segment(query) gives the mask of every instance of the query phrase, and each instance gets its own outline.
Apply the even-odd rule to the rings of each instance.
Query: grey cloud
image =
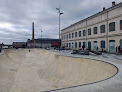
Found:
[[[27,39],[31,39],[32,31],[32,23],[34,20],[35,24],[35,36],[36,38],[40,37],[41,34],[39,29],[41,28],[43,31],[43,37],[49,38],[48,37],[54,38],[58,37],[58,11],[56,11],[56,8],[58,8],[60,3],[61,11],[65,14],[61,15],[61,29],[62,29],[76,22],[81,20],[98,12],[101,11],[103,7],[107,7],[107,8],[111,6],[111,2],[114,0],[0,0],[0,23],[7,23],[11,24],[13,29],[15,30],[14,32],[11,30],[5,27],[6,28],[0,28],[0,32],[1,36],[0,37],[0,43],[3,42],[11,44],[14,41],[26,41]],[[120,3],[122,1],[120,0],[116,0],[116,3]]]

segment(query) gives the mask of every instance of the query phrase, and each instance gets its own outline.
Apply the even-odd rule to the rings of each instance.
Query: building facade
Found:
[[[12,44],[13,48],[25,48],[27,45],[27,43],[25,42],[13,42]]]
[[[32,47],[41,48],[39,47],[43,48],[47,47],[51,47],[53,42],[60,43],[58,42],[62,42],[58,39],[54,39],[48,38],[37,38],[39,39],[34,39],[34,43],[33,44],[32,40],[28,39],[27,42],[27,47],[30,48]]]
[[[79,49],[84,44],[86,49],[91,49],[96,51],[97,50],[102,51],[106,51],[112,53],[118,52],[117,51],[117,49],[119,45],[122,50],[122,3],[116,4],[114,3],[116,2],[112,2],[112,7],[111,7],[107,9],[103,8],[103,11],[100,12],[87,18],[75,23],[70,26],[69,26],[66,28],[61,30],[62,46],[64,46],[71,49]]]

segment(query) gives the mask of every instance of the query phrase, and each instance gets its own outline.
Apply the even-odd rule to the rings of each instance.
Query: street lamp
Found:
[[[64,14],[60,12],[60,7],[55,9],[58,10],[59,16],[59,52],[60,50],[60,42],[61,44],[60,39],[60,15]]]
[[[42,31],[43,33],[42,29],[38,29],[41,31],[41,49],[42,47]]]

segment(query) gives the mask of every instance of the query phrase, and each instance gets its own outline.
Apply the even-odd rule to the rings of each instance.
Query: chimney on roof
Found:
[[[103,7],[103,11],[105,11],[105,7]]]
[[[115,1],[113,1],[112,4],[113,7],[115,5]]]

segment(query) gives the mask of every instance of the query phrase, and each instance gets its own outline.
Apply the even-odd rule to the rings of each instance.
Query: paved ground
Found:
[[[102,53],[102,55],[98,55],[91,53],[90,53],[89,57],[92,57],[90,56],[95,57],[107,58],[111,59],[122,60],[122,55],[110,54],[106,53]],[[60,52],[64,55],[68,55],[72,56],[71,54],[72,50],[63,50]],[[73,56],[78,56],[80,57],[81,55],[73,54]],[[57,51],[56,49],[55,51]],[[82,55],[82,56],[83,56],[84,55]]]
[[[59,51],[61,52],[57,54],[58,51],[55,50],[49,51],[32,50],[31,52],[28,52],[28,50],[23,50],[19,49],[19,50],[6,51],[0,55],[0,92],[38,92],[51,90],[61,92],[121,92],[122,88],[122,56],[118,55],[110,54],[104,54],[100,56],[92,54],[90,56],[78,55],[74,55],[70,54],[72,50]],[[104,61],[113,64],[118,67],[119,70],[120,71],[116,74],[116,68],[109,64],[103,62],[95,61],[97,60]],[[113,75],[115,74],[117,75],[109,79],[99,82],[98,83],[97,81],[105,79]],[[87,85],[83,85],[81,84],[91,83],[93,82],[97,82],[92,84]],[[61,56],[69,56],[67,57],[59,57]],[[79,57],[77,58],[71,58],[73,57]],[[93,74],[99,74],[97,75],[92,76],[94,75]],[[86,79],[84,82],[84,78]],[[56,54],[57,56],[53,55]],[[79,85],[81,86],[76,86]],[[59,89],[62,88],[64,89]]]

